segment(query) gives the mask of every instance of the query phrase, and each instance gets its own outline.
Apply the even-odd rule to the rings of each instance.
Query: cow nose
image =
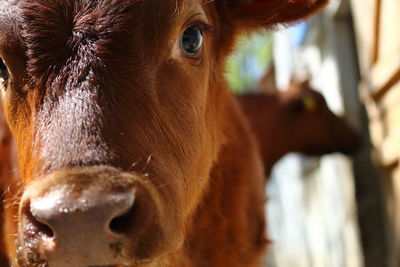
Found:
[[[169,220],[165,220],[166,208],[156,187],[144,176],[126,173],[114,168],[105,166],[94,166],[59,170],[38,178],[25,187],[19,207],[18,244],[17,253],[20,266],[77,267],[116,266],[130,266],[138,262],[143,263],[164,253],[166,248],[171,252],[180,247],[182,238],[176,239],[172,234],[167,240],[164,233],[173,231]]]
[[[125,221],[129,221],[133,217],[135,210],[135,194],[134,190],[126,192],[104,194],[98,195],[89,194],[72,199],[68,197],[68,194],[62,190],[57,190],[41,198],[32,199],[26,208],[27,218],[41,229],[43,229],[43,233],[49,237],[55,237],[64,235],[71,231],[85,233],[91,233],[93,228],[98,230],[91,234],[99,238],[103,235],[112,237],[116,235],[123,234]]]
[[[96,190],[87,190],[76,194],[69,186],[49,191],[43,196],[28,199],[22,210],[24,228],[32,230],[35,236],[40,236],[42,248],[49,262],[49,266],[76,266],[70,263],[77,262],[83,266],[97,266],[121,264],[121,259],[119,248],[128,229],[132,228],[138,211],[137,188],[122,192],[104,192]]]

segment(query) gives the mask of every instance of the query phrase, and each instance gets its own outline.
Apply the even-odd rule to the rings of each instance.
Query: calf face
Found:
[[[285,94],[284,101],[287,111],[287,118],[292,124],[289,139],[296,150],[308,155],[321,155],[335,152],[339,152],[349,154],[355,151],[359,148],[361,139],[357,132],[350,126],[344,118],[336,116],[329,108],[322,94],[317,91],[312,89],[308,81],[300,82],[292,81],[290,88]]]
[[[224,83],[222,74],[223,60],[230,50],[237,33],[282,22],[296,21],[324,6],[325,1],[273,1],[127,0],[37,0],[3,0],[0,4],[0,83],[6,116],[18,147],[18,155],[24,191],[19,210],[18,261],[21,266],[137,266],[147,264],[151,266],[195,266],[194,259],[179,260],[193,248],[200,252],[196,237],[192,220],[197,215],[204,223],[219,222],[221,215],[228,226],[220,239],[240,247],[255,240],[232,241],[224,235],[239,237],[244,230],[252,228],[250,222],[253,208],[248,204],[237,206],[236,214],[224,212],[212,219],[200,214],[218,214],[223,207],[207,204],[207,199],[223,198],[229,192],[236,192],[235,202],[242,203],[253,198],[257,217],[263,217],[259,173],[250,169],[258,159],[250,134]],[[239,167],[226,155],[226,151],[240,151],[242,143],[251,145],[242,147],[249,156]],[[226,262],[210,257],[205,266],[223,266]],[[246,264],[238,256],[230,260],[236,265]],[[197,267],[209,256],[198,257]],[[170,261],[179,251],[180,255],[174,264]],[[217,191],[211,185],[226,184]],[[236,168],[234,172],[226,171],[232,164]],[[222,249],[221,254],[228,258],[229,253]],[[264,228],[261,219],[258,228]],[[241,186],[240,180],[247,179]]]

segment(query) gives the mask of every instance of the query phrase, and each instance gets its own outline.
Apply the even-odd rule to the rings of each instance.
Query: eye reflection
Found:
[[[199,26],[195,25],[190,27],[185,30],[181,37],[180,42],[180,46],[185,55],[191,56],[195,56],[197,54],[201,47],[203,42],[203,37],[202,32]]]

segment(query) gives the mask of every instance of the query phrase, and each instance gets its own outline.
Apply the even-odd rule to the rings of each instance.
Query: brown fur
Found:
[[[229,94],[222,76],[225,56],[230,52],[238,33],[254,30],[260,27],[272,27],[277,23],[289,23],[310,15],[323,6],[327,1],[280,0],[253,11],[255,1],[234,1],[218,0],[206,3],[199,0],[145,0],[78,1],[60,0],[5,0],[0,5],[0,56],[6,63],[11,77],[4,94],[3,103],[8,123],[16,140],[24,192],[33,187],[40,193],[51,189],[53,185],[47,182],[55,174],[68,176],[80,171],[88,171],[88,176],[103,170],[110,172],[110,183],[118,183],[118,177],[141,179],[157,207],[147,211],[158,218],[156,233],[147,225],[142,226],[148,238],[138,241],[141,245],[135,251],[129,244],[122,248],[129,252],[124,256],[134,266],[259,266],[265,246],[263,174],[256,143],[235,99]],[[189,58],[175,52],[182,30],[199,21],[212,27],[203,28],[204,42],[201,57]],[[19,250],[18,261],[21,266],[34,266],[46,262],[38,236],[27,234],[21,224],[19,235]],[[29,203],[29,198],[20,204],[19,218],[25,218]],[[77,178],[75,184],[83,188],[87,184]],[[134,245],[138,237],[127,235]]]
[[[2,109],[0,109],[0,236],[2,237],[0,241],[0,266],[8,266],[7,262],[8,256],[11,258],[15,256],[15,251],[16,249],[14,240],[16,232],[16,218],[18,210],[18,192],[19,182],[18,184],[19,176],[16,150],[16,146],[6,123]],[[4,213],[4,209],[7,209],[7,213]],[[6,244],[10,247],[6,248]]]

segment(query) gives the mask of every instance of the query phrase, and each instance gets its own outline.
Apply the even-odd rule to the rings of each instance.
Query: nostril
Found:
[[[39,232],[46,236],[50,238],[54,237],[54,233],[52,229],[47,225],[46,224],[41,222],[32,214],[30,202],[25,207],[23,211],[30,224],[34,226]]]
[[[111,220],[109,227],[112,231],[120,234],[127,233],[132,227],[135,221],[137,210],[138,212],[138,206],[136,202],[135,202],[129,210],[125,213]]]

